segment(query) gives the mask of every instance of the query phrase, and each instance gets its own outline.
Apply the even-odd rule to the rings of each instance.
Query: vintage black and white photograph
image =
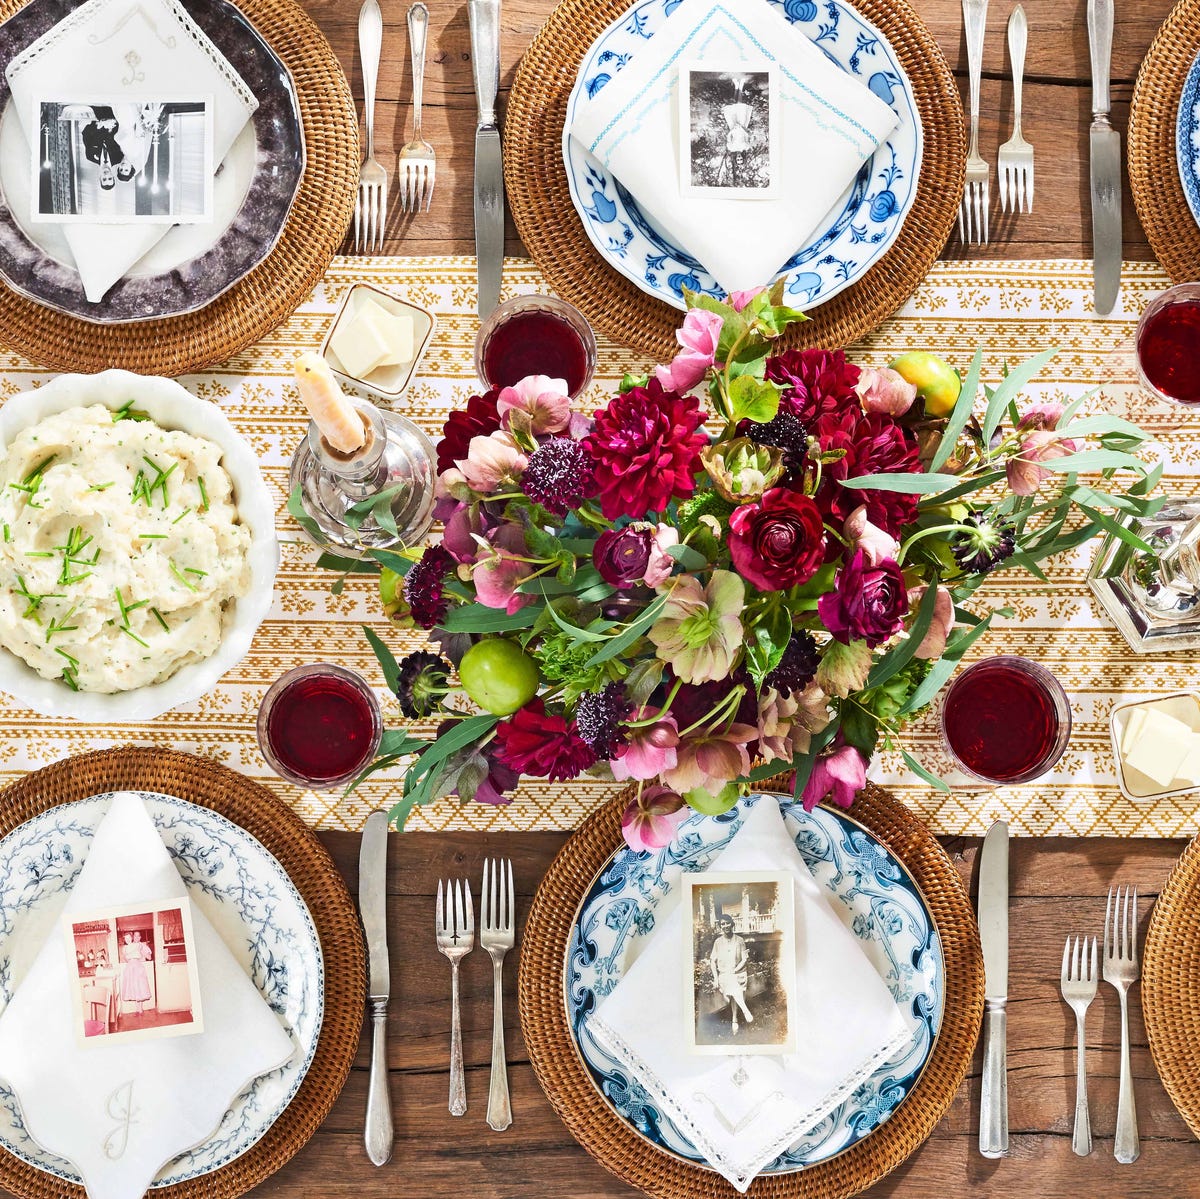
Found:
[[[775,70],[734,65],[726,68],[707,62],[680,66],[680,187],[684,195],[704,195],[731,198],[774,198],[780,194],[778,137],[781,112],[778,100],[778,78]]]
[[[212,106],[210,98],[87,100],[59,97],[36,100],[38,143],[34,147],[34,220],[59,223],[80,222],[139,224],[195,223],[212,218]]]
[[[63,917],[75,1011],[77,1040],[82,1044],[113,1043],[194,1034],[203,1030],[190,907],[184,899],[158,907],[144,906],[111,909],[87,914],[71,913]]]
[[[786,873],[758,872],[741,873],[703,872],[683,875],[685,911],[689,912],[685,984],[692,1000],[691,1043],[694,1052],[715,1054],[784,1053],[794,1050],[796,1041],[793,1012],[793,981],[789,976],[788,963],[794,971],[793,881]]]

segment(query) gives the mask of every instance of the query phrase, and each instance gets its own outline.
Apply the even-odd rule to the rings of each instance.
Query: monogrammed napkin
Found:
[[[746,1191],[757,1174],[853,1093],[875,1070],[908,1043],[911,1033],[885,984],[847,927],[839,920],[797,850],[774,799],[766,795],[747,809],[741,829],[706,870],[727,873],[786,871],[794,879],[794,932],[795,1014],[800,1046],[796,1052],[778,1055],[699,1056],[690,1051],[691,992],[685,983],[683,918],[677,887],[672,911],[659,907],[657,930],[644,950],[587,1022],[593,1038],[623,1064],[722,1176],[741,1192]]]
[[[203,1013],[203,1031],[192,1035],[121,1043],[78,1043],[66,936],[58,926],[48,938],[0,1019],[0,1076],[16,1093],[27,1131],[42,1147],[71,1161],[82,1176],[90,1199],[139,1199],[165,1162],[198,1144],[216,1129],[231,1100],[250,1080],[284,1063],[294,1051],[292,1039],[199,908],[192,908],[193,934]],[[93,913],[101,909],[168,900],[188,903],[185,887],[139,796],[121,793],[97,829],[91,849],[65,907],[66,913]]]

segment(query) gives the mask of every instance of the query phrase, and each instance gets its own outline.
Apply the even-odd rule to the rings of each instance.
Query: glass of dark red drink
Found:
[[[1144,309],[1136,329],[1135,342],[1138,378],[1144,388],[1158,398],[1188,405],[1200,404],[1200,283],[1188,283],[1173,287],[1155,297]]]
[[[329,789],[347,783],[374,758],[382,737],[382,719],[378,701],[363,679],[352,671],[326,662],[290,669],[267,690],[258,714],[257,733],[262,754],[275,772],[292,783],[315,790]]]
[[[1071,715],[1067,696],[1060,683],[1046,668],[1033,661],[1014,656],[999,656],[979,661],[963,671],[946,692],[941,709],[941,728],[944,745],[955,765],[973,777],[989,784],[1012,784],[1028,782],[1052,768],[1063,754],[1071,732]]]
[[[482,324],[476,339],[475,364],[478,376],[485,386],[501,388],[514,385],[527,376],[540,375],[566,380],[570,398],[578,396],[590,383],[596,367],[596,342],[588,322],[575,307],[555,297],[536,294],[517,296],[499,305]]]

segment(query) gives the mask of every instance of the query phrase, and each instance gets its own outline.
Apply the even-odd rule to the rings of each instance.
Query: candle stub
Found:
[[[366,430],[357,410],[342,393],[328,365],[319,354],[307,352],[297,358],[294,365],[294,373],[302,400],[325,440],[332,448],[344,454],[350,455],[363,448],[366,441]]]

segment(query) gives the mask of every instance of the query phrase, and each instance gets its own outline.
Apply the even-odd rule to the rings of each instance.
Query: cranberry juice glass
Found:
[[[378,701],[363,679],[352,671],[326,662],[288,670],[268,689],[260,708],[257,723],[258,741],[264,757],[275,772],[292,783],[316,790],[330,789],[348,782],[373,759],[382,737],[382,720]]]
[[[963,671],[947,691],[941,707],[942,740],[954,764],[973,777],[989,784],[1011,784],[1028,782],[1052,768],[1065,750],[1072,729],[1068,697],[1056,678],[1040,664],[1017,656],[998,656],[975,663]]]
[[[596,363],[596,342],[588,322],[575,307],[555,297],[535,294],[515,297],[498,306],[481,325],[475,344],[475,364],[477,375],[486,387],[508,388],[529,375],[542,375],[565,380],[572,400],[585,390],[594,375]]]
[[[1156,398],[1191,405],[1200,403],[1200,283],[1186,283],[1171,288],[1154,298],[1143,311],[1136,330],[1135,341],[1138,379],[1143,388]]]

